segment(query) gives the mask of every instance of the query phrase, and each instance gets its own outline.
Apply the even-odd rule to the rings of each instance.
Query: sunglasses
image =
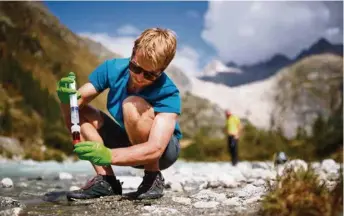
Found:
[[[129,70],[136,74],[144,73],[143,74],[144,78],[150,81],[153,81],[159,77],[159,76],[163,73],[157,74],[154,72],[147,71],[142,68],[136,64],[132,61],[130,61],[129,66]]]

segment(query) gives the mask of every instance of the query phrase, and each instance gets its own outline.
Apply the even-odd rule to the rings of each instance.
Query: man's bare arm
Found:
[[[134,145],[129,147],[123,148],[112,149],[112,158],[111,165],[132,166],[145,164],[150,163],[160,158],[167,146],[173,134],[178,114],[172,113],[158,113],[155,118],[150,132],[148,141],[144,143]]]

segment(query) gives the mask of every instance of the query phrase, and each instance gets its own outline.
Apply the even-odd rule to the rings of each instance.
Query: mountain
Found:
[[[122,56],[109,50],[100,43],[90,39],[88,37],[82,36],[81,36],[87,44],[87,45],[92,53],[98,57],[99,57],[100,60],[103,61],[107,59],[117,58],[121,58]]]
[[[182,97],[182,113],[179,119],[184,138],[191,138],[198,132],[202,129],[206,129],[209,138],[221,138],[224,136],[223,131],[225,119],[224,111],[221,107],[207,99],[200,97],[190,93],[191,92],[186,92]]]
[[[224,65],[221,61],[217,60],[213,60],[207,65],[206,66],[203,71],[202,74],[203,77],[207,77],[208,76],[212,77],[216,75],[218,73],[241,73],[240,69],[239,69],[235,67],[231,67]]]
[[[312,122],[317,115],[321,114],[325,117],[334,112],[342,102],[342,95],[343,77],[342,73],[343,61],[343,57],[332,54],[322,54],[306,57],[280,70],[275,74],[264,80],[257,81],[247,84],[234,87],[229,87],[226,85],[202,80],[196,78],[192,79],[192,94],[204,98],[217,105],[222,109],[229,109],[242,118],[248,120],[254,125],[260,128],[271,129],[281,127],[287,137],[294,136],[298,127],[309,129]]]
[[[247,66],[246,65],[235,68],[232,67],[230,70],[233,73],[225,73],[221,70],[216,71],[212,69],[212,76],[207,75],[199,77],[201,80],[214,82],[215,83],[220,83],[232,87],[241,85],[256,81],[263,80],[273,75],[276,71],[282,67],[291,63],[291,60],[284,56],[280,54],[273,56],[270,60],[263,62],[258,63],[253,65]],[[205,67],[207,68],[211,67],[211,65]]]
[[[173,65],[169,65],[168,68],[166,68],[165,72],[173,81],[178,88],[181,94],[185,94],[187,92],[191,90],[191,82],[189,78],[182,70],[177,67]]]
[[[72,147],[70,143],[70,136],[65,128],[56,93],[56,82],[71,71],[76,73],[78,86],[86,82],[89,74],[103,61],[89,49],[95,49],[89,46],[89,42],[75,34],[62,24],[49,11],[42,2],[23,2],[0,2],[0,105],[0,135],[18,140],[25,151],[23,157],[39,160],[53,159],[62,160],[64,154],[72,154]],[[106,110],[106,91],[90,103],[95,107]],[[1,154],[5,149],[0,149]]]
[[[199,78],[203,80],[216,83],[220,83],[228,86],[233,87],[265,79],[275,74],[278,70],[282,68],[298,61],[306,57],[317,54],[331,53],[336,55],[343,56],[343,44],[332,44],[322,37],[320,40],[316,42],[307,49],[302,50],[294,59],[290,59],[282,54],[278,54],[274,55],[271,59],[251,65],[238,65],[232,62],[231,62],[226,65],[231,67],[236,66],[238,71],[239,69],[243,73],[221,73],[221,70],[216,71],[212,71],[212,75],[210,77],[207,73]]]
[[[312,124],[319,115],[326,119],[334,115],[339,109],[342,113],[343,105],[343,57],[332,54],[322,54],[320,55],[314,55],[303,58],[292,65],[283,69],[278,72],[273,90],[275,95],[274,100],[274,119],[276,125],[287,125],[291,128],[299,127],[304,129],[310,134],[312,129]]]
[[[306,49],[300,52],[300,53],[296,58],[296,60],[299,60],[305,57],[312,55],[326,53],[330,53],[335,54],[341,56],[343,56],[343,45],[341,44],[331,44],[330,42],[323,38],[321,38],[318,42],[314,44],[308,49]]]

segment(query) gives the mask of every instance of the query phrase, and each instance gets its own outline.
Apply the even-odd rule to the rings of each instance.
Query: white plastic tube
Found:
[[[70,101],[71,119],[71,130],[73,138],[73,144],[80,142],[80,128],[79,115],[78,104],[77,93],[70,95]],[[77,90],[76,86],[76,82],[74,81],[74,82],[70,84],[70,88],[76,90]],[[75,77],[74,73],[71,72],[69,75],[70,77],[74,77],[74,79],[75,81]]]

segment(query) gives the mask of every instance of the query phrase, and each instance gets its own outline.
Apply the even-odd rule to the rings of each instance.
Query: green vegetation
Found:
[[[342,133],[343,129],[342,118],[342,112],[338,112],[326,120],[321,115],[314,121],[311,135],[307,135],[301,128],[298,134],[293,138],[289,139],[285,137],[281,130],[270,130],[270,131],[259,129],[247,122],[243,129],[243,134],[239,142],[239,148],[238,152],[240,160],[272,160],[273,154],[279,151],[284,151],[291,158],[302,158],[303,160],[310,161],[331,157],[337,161],[342,161],[342,146],[343,140]],[[229,160],[226,138],[210,138],[207,128],[202,128],[192,139],[192,144],[181,150],[181,155],[182,159],[199,161],[206,160],[210,161],[221,160]]]
[[[41,2],[0,2],[0,24],[1,28],[0,37],[0,135],[18,139],[25,152],[25,157],[40,160],[55,159],[59,160],[72,152],[71,138],[64,126],[55,91],[58,79],[72,71],[76,72],[78,85],[86,82],[88,74],[101,62],[96,55],[91,53],[85,41],[60,24],[58,19],[52,15]],[[95,99],[91,104],[96,107],[104,109],[106,102],[105,92]],[[1,156],[12,157],[5,150],[1,149]]]
[[[262,201],[262,210],[261,214],[266,216],[275,215],[285,216],[290,215],[301,216],[305,215],[320,216],[327,216],[340,215],[343,208],[343,179],[342,170],[340,170],[338,179],[337,179],[334,188],[329,189],[324,182],[321,182],[317,173],[309,166],[308,170],[298,169],[295,170],[291,167],[285,170],[283,174],[277,178],[277,181],[274,185],[270,185],[269,192]]]
[[[33,158],[38,160],[51,159],[62,160],[64,154],[72,152],[72,147],[67,129],[64,126],[58,102],[53,95],[50,95],[46,89],[42,88],[39,81],[34,79],[30,71],[26,71],[12,58],[0,59],[0,69],[2,72],[0,75],[0,81],[5,88],[8,95],[7,99],[3,101],[0,111],[0,120],[1,124],[0,131],[1,135],[16,137],[23,143],[25,151],[25,158]],[[40,142],[46,145],[47,149],[43,154],[40,148]]]
[[[181,150],[181,158],[188,160],[203,161],[208,161],[229,160],[226,141],[225,139],[215,138],[211,138],[208,135],[209,129],[204,127],[200,129],[198,133],[194,135],[192,139],[192,143],[187,147]]]

